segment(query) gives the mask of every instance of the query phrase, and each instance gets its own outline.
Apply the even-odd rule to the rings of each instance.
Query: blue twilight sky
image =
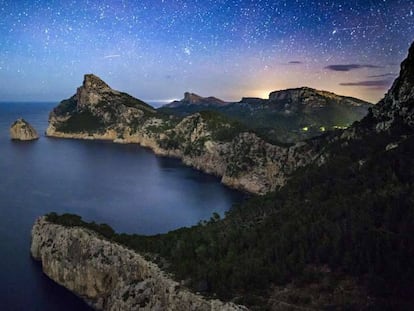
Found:
[[[410,43],[414,40],[414,0],[341,0],[323,1],[301,0],[174,0],[108,1],[104,0],[50,1],[0,0],[0,101],[11,100],[19,101],[44,100],[58,101],[71,96],[82,82],[84,73],[95,73],[113,87],[147,101],[182,98],[184,91],[191,91],[205,96],[212,95],[227,100],[238,100],[243,96],[267,97],[270,91],[291,87],[308,86],[366,99],[375,102],[382,97],[399,71],[399,64],[405,57]]]

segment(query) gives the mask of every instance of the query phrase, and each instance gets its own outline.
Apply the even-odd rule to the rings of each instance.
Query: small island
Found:
[[[40,137],[39,136],[35,128],[22,118],[20,118],[17,120],[11,125],[10,130],[10,135],[12,140],[29,141],[36,140]]]

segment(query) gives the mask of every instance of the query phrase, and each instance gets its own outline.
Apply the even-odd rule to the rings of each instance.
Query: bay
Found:
[[[42,273],[40,264],[30,258],[30,230],[36,218],[52,211],[59,213],[69,212],[81,215],[85,220],[110,224],[116,231],[132,233],[153,234],[166,232],[184,226],[191,226],[204,219],[209,219],[213,211],[223,215],[233,204],[242,202],[244,195],[221,184],[218,178],[205,174],[183,165],[179,160],[155,156],[150,150],[134,145],[122,145],[105,142],[46,138],[43,134],[47,126],[48,113],[57,103],[0,103],[0,296],[2,310],[91,310],[79,298],[50,280]],[[39,140],[32,142],[17,142],[9,140],[9,127],[18,117],[22,117],[36,128],[41,136]]]

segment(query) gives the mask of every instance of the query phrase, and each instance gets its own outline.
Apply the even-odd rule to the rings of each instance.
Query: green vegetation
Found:
[[[120,95],[120,102],[122,102],[122,104],[128,107],[137,108],[143,110],[144,112],[153,114],[155,113],[155,109],[151,106],[144,102],[138,99],[133,97],[126,93],[121,92]]]
[[[396,129],[390,134],[363,134],[363,140],[337,141],[329,147],[329,158],[322,167],[311,166],[298,170],[288,184],[279,191],[260,197],[254,197],[239,206],[234,206],[222,221],[215,215],[208,221],[189,228],[182,228],[165,234],[150,236],[116,234],[106,227],[84,222],[77,216],[49,214],[47,220],[69,226],[77,225],[86,227],[139,252],[156,254],[169,263],[164,268],[174,273],[178,280],[189,280],[189,286],[208,295],[216,294],[219,298],[236,300],[259,309],[264,308],[263,297],[269,296],[270,284],[282,285],[292,280],[314,280],[315,276],[309,273],[307,267],[325,265],[336,271],[356,277],[359,281],[378,302],[372,308],[407,308],[414,304],[412,293],[414,289],[414,212],[414,137],[400,134],[412,134],[404,129]],[[398,148],[386,151],[387,144],[400,140]],[[309,296],[295,302],[301,304],[309,303]],[[348,301],[344,301],[342,306],[353,305]]]
[[[310,108],[302,103],[293,103],[288,100],[273,103],[265,100],[261,103],[249,104],[245,104],[236,103],[224,106],[214,106],[206,107],[194,105],[190,105],[173,108],[160,108],[159,111],[180,116],[186,116],[198,112],[207,113],[206,109],[211,112],[221,113],[222,117],[227,117],[239,124],[236,127],[241,127],[252,131],[265,140],[271,143],[278,145],[285,143],[292,143],[317,136],[324,132],[321,128],[332,129],[336,126],[341,127],[347,127],[354,122],[359,120],[367,114],[368,105],[364,104],[360,106],[350,106],[344,103],[338,103],[337,100],[322,97],[317,99],[325,106],[322,108]],[[293,107],[289,113],[285,113],[285,105]]]
[[[211,131],[213,139],[219,141],[230,141],[243,132],[247,132],[250,130],[241,123],[233,119],[218,112],[214,111],[201,111],[200,114],[205,122],[207,123],[208,130]]]
[[[72,96],[71,98],[64,100],[54,109],[54,112],[59,115],[65,115],[65,114],[74,112],[76,110],[77,102],[75,99],[75,96]]]
[[[47,215],[47,220],[54,223],[58,223],[65,226],[69,227],[80,226],[94,231],[106,238],[110,239],[115,235],[115,231],[107,224],[97,224],[93,222],[88,223],[83,221],[80,216],[72,214],[66,214],[58,215],[53,212],[48,214]]]
[[[172,132],[163,139],[158,140],[158,143],[161,148],[168,150],[172,150],[179,149],[184,140],[184,138],[174,132]]]
[[[71,133],[88,132],[97,132],[103,129],[104,125],[100,118],[99,118],[93,114],[88,110],[83,111],[74,113],[63,123],[59,123],[57,130],[63,132]]]

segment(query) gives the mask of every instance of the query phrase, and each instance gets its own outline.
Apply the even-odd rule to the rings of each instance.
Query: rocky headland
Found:
[[[180,118],[158,112],[143,102],[124,93],[113,90],[97,76],[89,74],[85,76],[83,84],[71,98],[63,101],[50,113],[49,124],[46,133],[49,137],[110,140],[119,143],[135,143],[151,149],[158,155],[180,158],[185,164],[208,173],[220,176],[223,183],[229,186],[257,194],[263,194],[276,189],[284,184],[291,173],[298,168],[310,163],[318,156],[318,141],[301,142],[291,146],[283,146],[271,144],[237,123],[213,112],[202,112],[193,114],[184,118]]]
[[[232,303],[224,303],[218,300],[208,300],[201,296],[191,292],[172,279],[154,264],[135,252],[115,243],[106,240],[101,236],[87,229],[79,227],[66,227],[48,222],[41,216],[35,223],[32,229],[31,253],[33,258],[41,262],[44,273],[53,280],[76,294],[97,310],[172,310],[183,311],[187,310],[208,311],[240,311],[249,309]]]
[[[38,140],[39,136],[35,128],[22,118],[20,118],[13,123],[10,128],[10,136],[12,140],[29,141],[34,140]]]

